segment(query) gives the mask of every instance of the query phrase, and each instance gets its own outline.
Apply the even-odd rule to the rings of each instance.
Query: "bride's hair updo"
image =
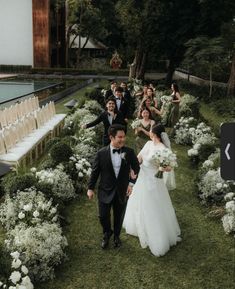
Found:
[[[161,142],[163,142],[162,139],[161,135],[164,131],[165,133],[165,129],[163,125],[161,124],[156,124],[152,126],[151,132],[154,134],[159,138]]]

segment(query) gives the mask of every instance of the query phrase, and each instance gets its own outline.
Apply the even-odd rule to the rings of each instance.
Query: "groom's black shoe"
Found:
[[[102,241],[101,244],[102,249],[106,249],[108,247],[110,238],[112,236],[113,232],[112,230],[111,232],[107,233],[105,233]]]
[[[120,247],[122,243],[121,242],[120,238],[118,236],[114,236],[114,247],[116,248]]]

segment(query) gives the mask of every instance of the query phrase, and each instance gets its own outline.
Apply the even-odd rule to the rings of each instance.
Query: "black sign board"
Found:
[[[235,122],[233,123],[223,123],[221,126],[221,154],[220,152],[221,160],[221,177],[225,180],[235,180]]]

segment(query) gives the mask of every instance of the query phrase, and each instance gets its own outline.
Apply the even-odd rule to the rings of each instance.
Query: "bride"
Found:
[[[127,234],[133,235],[138,237],[142,248],[149,247],[152,253],[156,256],[162,256],[169,250],[170,246],[174,245],[181,240],[180,235],[180,229],[171,200],[169,196],[168,191],[163,179],[157,178],[155,177],[156,171],[156,167],[152,158],[156,151],[166,148],[162,141],[161,135],[164,131],[164,127],[161,125],[154,125],[151,130],[150,136],[153,141],[148,141],[138,155],[139,162],[141,163],[141,169],[136,183],[133,188],[133,192],[129,198],[123,224]]]

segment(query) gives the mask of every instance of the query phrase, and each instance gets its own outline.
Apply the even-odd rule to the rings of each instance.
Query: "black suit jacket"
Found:
[[[107,145],[109,143],[108,130],[111,124],[110,123],[108,119],[108,112],[106,111],[104,111],[93,121],[87,124],[86,125],[87,128],[93,127],[101,122],[103,122],[104,128],[104,143]],[[112,124],[117,124],[126,125],[126,123],[124,119],[124,117],[121,112],[117,112],[116,118],[114,120],[113,118]]]
[[[129,182],[135,183],[135,180],[130,179],[130,172],[131,168],[137,175],[140,169],[138,160],[132,148],[126,147],[121,148],[122,156],[123,156],[119,173],[118,177],[116,178],[111,159],[110,144],[97,152],[93,165],[93,167],[89,183],[88,185],[88,189],[94,190],[97,180],[100,175],[100,179],[98,187],[98,200],[102,202],[107,204],[111,202],[116,192],[118,195],[120,203],[126,203],[127,199],[126,193]]]
[[[110,89],[108,90],[107,90],[104,97],[105,101],[107,101],[107,99],[111,97],[115,98],[114,92]]]
[[[122,98],[120,107],[118,111],[122,113],[124,117],[124,118],[128,118],[129,116],[129,105],[127,101],[128,100],[126,100],[123,98]],[[116,102],[116,108],[117,106],[117,100]],[[116,101],[116,98],[115,99]]]

